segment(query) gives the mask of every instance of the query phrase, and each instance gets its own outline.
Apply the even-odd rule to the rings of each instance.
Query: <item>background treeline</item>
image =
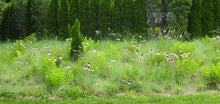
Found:
[[[14,40],[17,39],[21,39],[31,34],[31,33],[35,33],[38,38],[53,37],[57,36],[58,38],[63,39],[70,37],[70,29],[73,25],[77,17],[81,25],[81,32],[84,36],[91,37],[94,39],[104,39],[109,37],[109,33],[122,33],[126,31],[133,33],[145,33],[146,36],[150,36],[149,31],[153,31],[154,32],[156,27],[160,27],[159,31],[170,29],[177,29],[183,33],[188,31],[188,35],[192,38],[197,37],[203,37],[206,35],[213,35],[210,31],[214,30],[219,29],[220,19],[220,0],[0,0],[0,35],[0,39],[3,41],[10,39]],[[169,34],[166,31],[165,34]]]

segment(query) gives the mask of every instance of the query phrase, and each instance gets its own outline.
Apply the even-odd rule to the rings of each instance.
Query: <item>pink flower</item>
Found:
[[[139,37],[140,38],[142,38],[141,34]]]
[[[90,63],[88,63],[87,66],[90,66]]]
[[[128,81],[127,84],[130,85],[131,83],[132,82]]]
[[[154,52],[153,51],[152,48],[149,52],[150,53]]]
[[[50,53],[48,51],[47,55],[50,56]]]
[[[91,70],[92,71],[94,71],[93,67]]]
[[[119,41],[121,39],[119,38],[115,39]]]
[[[179,52],[182,52],[182,50],[179,50]]]
[[[50,61],[51,59],[52,58],[47,59]]]
[[[135,47],[134,43],[132,46],[133,47]]]
[[[60,57],[60,60],[62,60],[62,57]]]
[[[128,49],[124,49],[127,51],[128,51]]]
[[[57,61],[56,57],[54,60],[55,61]]]
[[[99,83],[97,83],[94,85],[99,85]]]
[[[136,49],[136,54],[138,54],[138,51]]]
[[[70,65],[68,65],[67,68],[70,69]]]
[[[144,58],[144,55],[141,55],[141,58]]]
[[[138,47],[137,45],[137,49],[140,49],[139,45]]]
[[[83,69],[86,70],[87,70],[87,67],[85,65]]]

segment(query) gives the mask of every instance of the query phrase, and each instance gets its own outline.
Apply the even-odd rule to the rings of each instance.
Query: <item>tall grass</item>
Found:
[[[88,39],[83,42],[85,50],[82,57],[80,57],[78,61],[73,61],[69,60],[70,44],[69,40],[65,41],[53,40],[48,40],[34,41],[33,39],[29,39],[32,43],[22,45],[17,43],[13,44],[9,42],[3,43],[0,44],[0,96],[9,96],[14,95],[25,96],[29,95],[36,96],[43,96],[54,95],[63,97],[98,96],[117,96],[130,94],[141,95],[161,94],[166,95],[171,95],[193,93],[209,90],[211,88],[219,89],[219,78],[220,72],[217,66],[215,83],[213,84],[213,79],[208,78],[201,72],[201,68],[205,65],[211,68],[211,64],[218,65],[220,58],[219,50],[220,48],[220,38],[212,39],[208,38],[185,42],[174,39],[157,38],[155,39],[144,41],[134,39],[112,40],[99,41],[95,42]],[[20,46],[24,48],[17,48]],[[25,41],[20,43],[24,44]]]

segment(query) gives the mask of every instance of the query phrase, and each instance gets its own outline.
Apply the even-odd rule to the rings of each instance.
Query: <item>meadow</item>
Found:
[[[99,41],[95,41],[91,39],[84,39],[83,44],[83,50],[82,54],[78,56],[78,60],[72,60],[69,58],[71,45],[71,39],[66,39],[66,41],[51,39],[37,40],[33,35],[22,40],[18,40],[13,43],[8,41],[0,44],[0,97],[5,98],[25,99],[26,97],[30,97],[34,99],[46,99],[50,98],[59,99],[85,99],[88,97],[93,97],[102,101],[108,100],[112,101],[110,97],[117,98],[112,103],[120,102],[120,98],[123,99],[129,96],[144,100],[144,96],[147,99],[174,99],[186,99],[191,97],[184,97],[183,95],[203,93],[214,93],[215,96],[219,98],[220,83],[220,36],[208,37],[187,41],[171,38],[161,37],[150,39],[145,39],[144,36],[139,36],[135,38],[118,38]],[[152,98],[148,98],[147,96],[152,96]]]

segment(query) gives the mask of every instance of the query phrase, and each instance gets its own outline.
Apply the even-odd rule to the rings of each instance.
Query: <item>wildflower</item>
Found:
[[[48,51],[47,55],[50,56],[50,53]]]
[[[70,65],[69,66],[68,64],[67,69],[70,69]]]
[[[40,53],[40,49],[39,48],[38,53]]]
[[[109,27],[108,30],[111,30]]]
[[[117,60],[111,60],[111,62],[115,62]]]
[[[121,39],[119,38],[115,39],[119,41]]]
[[[127,84],[130,85],[132,83],[129,81],[127,81]]]
[[[181,57],[184,58],[184,54],[181,54]]]
[[[85,65],[83,69],[86,70],[87,70],[87,67]]]
[[[179,57],[176,53],[175,56],[176,58],[180,58]]]
[[[148,53],[145,53],[146,56]]]
[[[90,66],[90,63],[88,63],[87,66]]]
[[[65,69],[68,69],[67,65],[66,67],[65,65]]]
[[[142,53],[141,58],[144,58],[144,55]]]
[[[128,49],[124,49],[127,51],[128,51]]]
[[[140,38],[142,38],[141,34],[139,37]]]
[[[138,54],[138,50],[136,50],[136,54]]]
[[[130,42],[133,43],[133,41]]]
[[[174,55],[174,52],[172,52],[171,55]]]
[[[168,39],[171,39],[171,37],[168,37]]]
[[[25,62],[25,64],[28,64],[28,62]]]
[[[98,30],[96,30],[96,34],[99,34],[101,32]]]
[[[96,50],[93,50],[93,52],[96,52]]]
[[[90,67],[87,67],[87,70],[90,71]]]
[[[135,47],[134,43],[132,46],[133,47]]]
[[[91,70],[92,71],[94,71],[93,67]]]
[[[52,58],[47,59],[50,61],[51,59]]]
[[[60,57],[60,60],[62,60],[62,57]]]
[[[113,33],[112,33],[113,36],[117,34]]]
[[[122,79],[120,80],[123,82],[126,80]]]
[[[126,64],[124,65],[128,65],[128,63],[127,62],[123,62]]]
[[[56,57],[54,60],[55,61],[57,61]]]
[[[153,52],[152,48],[149,53],[152,53]]]
[[[182,52],[182,50],[179,50],[179,52]]]
[[[99,85],[99,83],[97,83],[94,85]]]
[[[142,62],[141,58],[139,61],[140,62]]]
[[[169,57],[167,55],[166,60],[169,61]]]
[[[137,49],[140,49],[139,45],[138,47],[137,45]]]

